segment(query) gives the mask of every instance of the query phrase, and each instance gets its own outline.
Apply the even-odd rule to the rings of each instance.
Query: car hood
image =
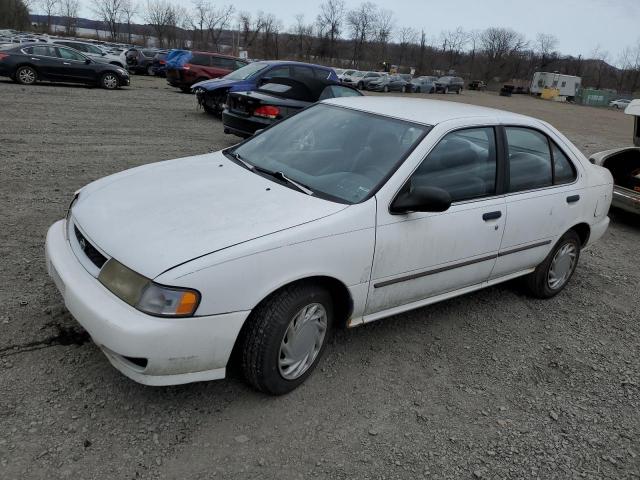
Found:
[[[185,158],[143,166],[101,179],[83,188],[73,210],[73,218],[91,242],[128,267],[149,278],[154,278],[173,267],[214,252],[325,217],[344,209],[345,205],[306,195],[249,171],[218,153]]]
[[[237,80],[229,80],[222,78],[216,78],[218,79],[203,80],[205,81],[198,82],[192,85],[192,89],[200,88],[208,91],[223,87],[230,87],[242,82],[243,81]]]

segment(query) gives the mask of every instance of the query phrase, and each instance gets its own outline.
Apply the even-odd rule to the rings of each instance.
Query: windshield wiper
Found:
[[[263,172],[271,175],[275,178],[279,179],[294,186],[299,190],[304,193],[308,195],[312,195],[315,193],[310,189],[306,186],[287,177],[282,171],[270,172]]]
[[[249,170],[253,172],[255,172],[256,168],[254,165],[244,160],[240,154],[236,152],[231,152],[230,155],[238,162],[243,166]]]

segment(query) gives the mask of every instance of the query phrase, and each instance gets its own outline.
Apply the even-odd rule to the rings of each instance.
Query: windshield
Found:
[[[238,154],[242,160],[260,169],[272,172],[281,172],[287,177],[311,189],[317,196],[344,203],[358,203],[370,197],[413,149],[428,131],[430,127],[337,106],[317,104],[288,119],[275,125],[230,151],[231,154]]]
[[[254,62],[256,63],[251,63],[232,72],[224,77],[225,79],[236,80],[244,80],[249,78],[258,72],[262,70],[268,66],[268,64],[259,62]]]
[[[352,77],[360,77],[364,76],[364,73],[366,72],[361,72],[360,71],[353,73]]]

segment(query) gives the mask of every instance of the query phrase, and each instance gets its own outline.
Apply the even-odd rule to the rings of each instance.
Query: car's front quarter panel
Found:
[[[373,198],[360,204],[349,206],[335,214],[301,225],[230,247],[169,270],[154,280],[159,283],[194,288],[201,292],[202,300],[195,315],[209,315],[253,309],[259,302],[284,285],[310,277],[329,277],[338,281],[348,288],[353,302],[352,319],[356,320],[363,315],[371,269],[375,239],[376,202]]]

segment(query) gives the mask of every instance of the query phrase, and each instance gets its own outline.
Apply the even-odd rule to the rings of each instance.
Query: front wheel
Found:
[[[357,88],[361,90],[364,88],[364,85],[361,81],[359,84],[358,82]]]
[[[406,86],[403,86],[402,89],[402,93],[406,93],[407,91],[407,90]]]
[[[106,72],[101,76],[100,81],[100,87],[111,90],[119,88],[119,80],[118,76],[114,73],[110,72]]]
[[[417,87],[415,91],[415,93],[421,93],[421,88],[419,87]]]
[[[277,395],[288,393],[304,382],[316,366],[325,348],[331,331],[333,319],[333,303],[330,294],[324,289],[311,283],[301,283],[286,287],[262,303],[252,312],[241,338],[242,370],[247,381],[255,388],[266,393]]]
[[[154,69],[152,65],[148,65],[146,69],[146,72],[148,76],[153,76],[154,74]]]
[[[389,92],[389,88],[388,86],[384,86],[383,90],[385,93]]]
[[[18,68],[15,74],[15,80],[19,83],[25,85],[31,85],[35,83],[37,79],[37,72],[33,67],[29,66],[23,66]]]
[[[581,242],[579,237],[575,231],[570,230],[561,238],[543,262],[530,274],[525,277],[525,284],[529,293],[538,298],[550,298],[562,291],[569,281],[575,271],[580,255]]]
[[[443,90],[443,94],[448,94],[449,92],[449,88],[447,87],[446,86]]]

